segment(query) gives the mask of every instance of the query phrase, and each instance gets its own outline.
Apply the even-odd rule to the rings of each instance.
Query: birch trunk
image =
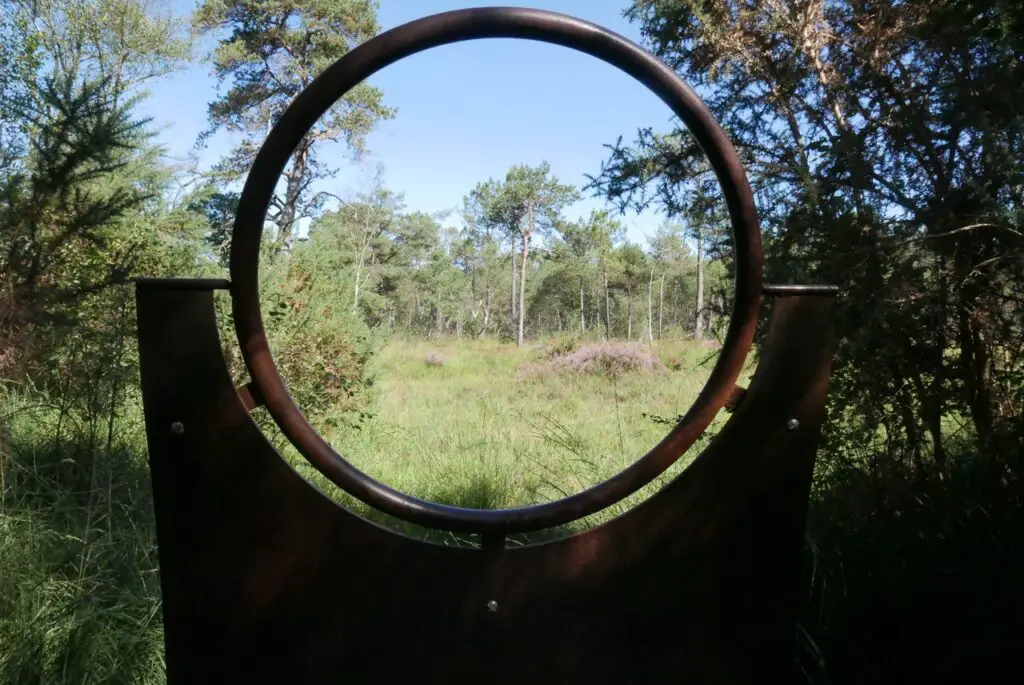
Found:
[[[660,279],[659,304],[659,328],[658,326],[659,334],[658,339],[663,340],[663,314],[664,292],[664,286],[665,274],[663,273]]]
[[[653,346],[653,308],[652,304],[653,282],[654,271],[652,267],[650,272],[648,288],[648,298],[647,325],[648,341],[651,346]]]
[[[696,233],[697,270],[696,299],[696,312],[694,334],[695,339],[699,340],[703,338],[704,294],[704,272],[702,248],[702,233],[699,227]]]

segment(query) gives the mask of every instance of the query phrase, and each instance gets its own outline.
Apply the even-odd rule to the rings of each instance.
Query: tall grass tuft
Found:
[[[804,587],[809,589],[802,611],[801,669],[807,683],[885,683],[908,682],[951,683],[1019,682],[1021,653],[1024,648],[1024,499],[1018,486],[986,483],[965,452],[950,472],[893,468],[873,473],[863,469],[839,469],[818,475],[812,497],[806,543]],[[820,459],[827,462],[831,455],[824,451]]]
[[[163,650],[159,583],[150,487],[141,428],[141,411],[130,411],[117,419],[116,430],[99,441],[85,420],[35,394],[7,393],[0,397],[0,423],[7,435],[0,443],[0,591],[0,683],[153,684],[164,682]]]

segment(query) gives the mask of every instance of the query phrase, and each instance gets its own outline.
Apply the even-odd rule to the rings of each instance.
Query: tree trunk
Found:
[[[489,284],[485,290],[485,302],[483,316],[483,322],[480,330],[477,336],[477,339],[482,339],[488,327],[490,318],[491,296],[491,288]]]
[[[647,315],[648,341],[651,346],[653,346],[653,310],[652,303],[653,281],[654,271],[652,267],[650,274],[648,288],[648,310]]]
[[[699,227],[696,232],[697,277],[696,291],[696,310],[694,334],[695,339],[699,340],[703,338],[704,294],[704,270],[702,258],[702,232]]]
[[[304,186],[304,182],[309,172],[309,153],[312,146],[312,139],[308,135],[303,138],[295,152],[292,164],[284,176],[286,180],[285,192],[280,211],[276,217],[277,237],[275,248],[275,253],[282,251],[289,252],[293,241],[293,228],[297,217],[299,200]]]
[[[510,305],[511,309],[510,329],[515,332],[517,316],[517,289],[516,285],[517,281],[516,260],[516,256],[514,246],[511,251],[512,272]]]
[[[604,269],[604,282],[605,308],[605,336],[606,340],[611,340],[610,329],[610,298],[607,271],[606,266]]]
[[[352,313],[353,315],[357,314],[359,301],[361,272],[363,263],[363,252],[361,251],[358,259],[357,260],[354,285],[354,293]]]
[[[521,267],[520,282],[519,300],[517,346],[522,346],[524,341],[524,320],[525,298],[525,290],[528,260],[530,232],[523,236],[523,255]],[[532,212],[530,222],[532,223]]]
[[[990,378],[990,361],[987,346],[980,333],[971,313],[962,305],[959,313],[960,327],[960,364],[968,394],[969,407],[975,431],[979,456],[984,460],[983,470],[987,471],[991,468],[992,450],[992,437],[995,423],[992,408]]]
[[[673,328],[680,328],[681,309],[682,309],[680,301],[681,300],[679,283],[677,282],[673,289],[672,308],[672,320],[671,324]]]
[[[924,421],[932,442],[932,457],[940,469],[945,471],[946,459],[942,437],[942,412],[938,394],[933,390],[926,390],[920,374],[912,374],[911,379],[917,395]],[[934,374],[939,375],[941,367],[936,367]]]
[[[627,340],[631,340],[632,326],[632,312],[633,292],[631,286],[628,290],[628,319],[627,336]]]
[[[663,273],[660,279],[659,304],[659,326],[658,328],[659,332],[658,339],[663,340],[663,314],[664,292],[664,286],[665,274]]]
[[[909,446],[912,460],[916,470],[920,471],[923,467],[921,455],[921,448],[922,440],[919,428],[906,393],[898,393],[893,399],[897,407],[904,426],[904,429]]]
[[[369,250],[373,237],[374,229],[372,216],[367,215],[363,227],[363,233],[361,237],[360,250],[357,256],[352,314],[357,315],[361,288],[363,267],[366,265],[366,257]]]
[[[585,333],[586,329],[585,320],[584,297],[584,278],[580,276],[579,286],[580,308],[580,316],[581,332]]]
[[[949,305],[948,265],[945,256],[940,253],[938,257],[938,270],[940,281],[939,293],[938,336],[934,354],[934,370],[928,393],[920,392],[922,407],[926,413],[925,420],[932,438],[933,450],[933,458],[941,470],[945,472],[947,459],[942,440],[942,416],[945,410],[943,398],[943,387],[947,369],[944,354],[948,346],[946,323],[948,319]],[[925,403],[926,396],[929,402]]]

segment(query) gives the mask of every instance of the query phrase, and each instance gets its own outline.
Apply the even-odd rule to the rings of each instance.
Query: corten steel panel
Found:
[[[774,303],[768,340],[753,381],[727,425],[689,468],[662,490],[621,517],[576,536],[535,546],[487,551],[437,546],[403,537],[351,514],[307,483],[284,462],[254,425],[231,381],[221,354],[210,291],[167,288],[151,283],[137,291],[143,390],[157,524],[169,684],[232,683],[389,683],[408,678],[431,683],[773,683],[786,681],[791,663],[799,558],[813,462],[833,349],[831,297],[785,297]]]

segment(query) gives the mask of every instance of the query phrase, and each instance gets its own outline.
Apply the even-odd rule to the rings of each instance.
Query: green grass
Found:
[[[371,418],[358,429],[333,429],[323,421],[318,427],[339,452],[366,473],[404,492],[433,501],[472,508],[505,508],[551,501],[582,490],[612,476],[647,452],[667,433],[669,428],[651,417],[673,418],[686,411],[700,390],[717,356],[716,349],[689,342],[659,343],[653,350],[670,367],[659,373],[632,372],[619,375],[531,372],[529,367],[542,362],[551,344],[516,345],[491,341],[391,341],[374,361],[374,400]],[[645,497],[688,463],[706,443],[702,439],[668,474],[622,504],[573,528],[586,527],[617,513]],[[289,457],[302,474],[332,494],[337,491],[293,453]],[[426,358],[439,355],[444,363],[431,365]],[[459,539],[441,536],[443,540],[465,542]],[[435,537],[415,529],[414,534]],[[725,419],[719,416],[713,430]]]
[[[127,407],[109,444],[104,431],[93,431],[80,414],[62,412],[39,397],[4,394],[0,387],[0,682],[30,685],[48,683],[102,684],[163,683],[163,642],[154,519],[138,402]]]
[[[808,631],[796,652],[813,682],[858,683],[876,682],[934,681],[954,670],[971,678],[948,677],[943,682],[996,682],[980,672],[988,664],[1017,664],[1019,636],[1024,634],[1024,541],[1019,491],[991,493],[977,485],[968,453],[949,477],[925,477],[900,470],[869,472],[855,464],[818,476],[811,509],[801,622]],[[120,408],[112,441],[86,416],[66,411],[37,393],[14,393],[0,388],[0,683],[155,684],[165,682],[154,520],[139,398],[135,394]],[[649,415],[671,418],[685,411],[702,386],[716,351],[683,341],[654,348],[670,370],[655,374],[537,376],[523,371],[543,357],[550,344],[522,348],[490,341],[391,342],[374,362],[373,415],[359,430],[319,426],[340,451],[366,472],[406,492],[436,501],[471,507],[508,507],[550,500],[594,484],[643,454],[668,430]],[[449,544],[476,544],[472,539],[421,529],[386,519],[345,498],[290,449],[286,457],[316,485],[366,515],[404,532]],[[573,527],[591,526],[646,497],[698,454],[706,440],[694,446],[668,474],[621,504]],[[510,541],[519,544],[569,532],[564,529]],[[440,366],[426,363],[431,352],[445,358]],[[728,418],[720,415],[711,434]]]
[[[441,343],[392,341],[375,360],[372,415],[358,430],[319,426],[342,453],[373,476],[408,493],[439,502],[477,508],[510,507],[552,500],[612,476],[651,447],[669,430],[649,416],[672,418],[688,409],[718,353],[714,349],[686,343],[662,344],[655,351],[672,370],[605,375],[531,373],[528,368],[543,361],[551,345],[516,346],[489,341],[448,341]],[[163,683],[163,653],[155,531],[140,400],[136,394],[120,409],[111,441],[107,441],[105,419],[64,410],[41,395],[6,392],[0,399],[0,639],[0,683]],[[283,451],[298,470],[323,490],[367,516],[406,533],[447,544],[475,544],[476,540],[393,521],[350,500],[289,449]],[[572,527],[513,539],[512,544],[542,540],[593,524],[650,494],[650,487],[620,505]],[[426,363],[432,353],[445,359],[439,366]]]

